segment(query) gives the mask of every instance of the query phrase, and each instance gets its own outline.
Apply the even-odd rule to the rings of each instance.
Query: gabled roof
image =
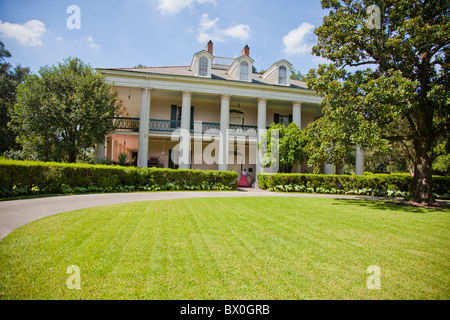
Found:
[[[192,60],[191,65],[191,69],[193,69],[195,60],[200,54],[210,56],[208,57],[213,58],[214,56],[206,50],[201,50],[203,51],[200,51],[194,54]]]
[[[271,73],[278,67],[281,65],[287,65],[291,68],[293,65],[291,63],[284,59],[283,59],[276,62],[268,69],[263,73],[262,77],[265,78]]]
[[[227,71],[227,74],[231,74],[234,69],[237,65],[238,64],[243,60],[247,60],[249,63],[253,64],[255,60],[254,60],[248,56],[244,55],[241,56],[235,59],[234,60],[232,64]]]

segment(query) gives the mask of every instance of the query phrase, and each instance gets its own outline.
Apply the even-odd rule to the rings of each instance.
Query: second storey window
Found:
[[[200,57],[199,62],[199,76],[207,76],[208,74],[208,59],[205,57]]]
[[[248,77],[249,67],[248,63],[246,61],[242,61],[240,65],[240,78],[238,78],[242,81],[248,81]]]
[[[287,70],[285,66],[280,66],[279,69],[279,84],[282,85],[286,85],[287,83]]]

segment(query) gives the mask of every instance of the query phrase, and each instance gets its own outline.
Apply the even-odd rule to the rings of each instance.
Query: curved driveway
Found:
[[[0,240],[2,239],[17,228],[35,220],[51,215],[69,211],[113,204],[141,201],[191,198],[214,197],[270,196],[299,197],[312,197],[333,198],[381,200],[386,200],[389,198],[364,197],[333,195],[301,194],[295,193],[278,193],[270,192],[258,189],[245,189],[237,191],[191,191],[167,192],[116,193],[92,194],[48,197],[3,201],[0,202]]]

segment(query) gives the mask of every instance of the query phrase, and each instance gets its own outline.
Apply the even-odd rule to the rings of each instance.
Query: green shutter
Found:
[[[278,113],[274,113],[274,123],[277,124],[278,124],[280,120],[279,119],[279,114]]]

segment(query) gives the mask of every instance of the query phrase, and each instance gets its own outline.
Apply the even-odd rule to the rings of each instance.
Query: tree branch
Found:
[[[399,141],[397,142],[407,141],[415,139],[419,139],[422,137],[418,135],[406,135],[402,136],[401,135],[397,136],[385,136],[381,138],[385,139],[389,141]]]
[[[366,61],[358,63],[343,64],[345,65],[342,67],[348,66],[355,67],[363,65],[372,64],[377,64],[377,61],[373,60],[374,61]]]

